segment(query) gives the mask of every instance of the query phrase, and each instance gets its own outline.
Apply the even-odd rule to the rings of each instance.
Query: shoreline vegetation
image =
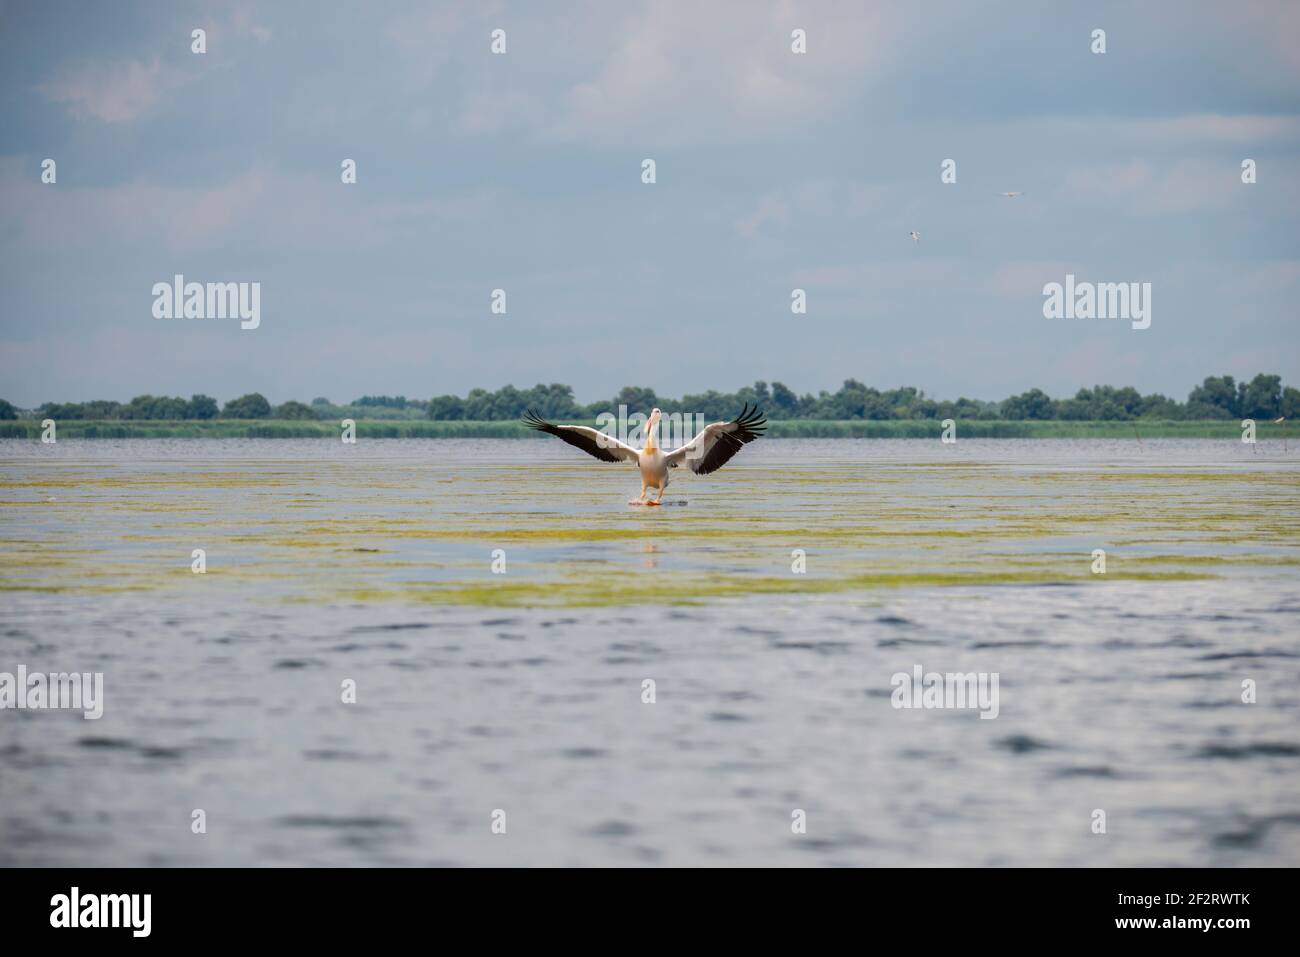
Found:
[[[240,419],[221,418],[202,420],[58,420],[58,439],[173,439],[314,438],[339,440],[342,430],[339,422],[318,420]],[[1219,420],[1170,421],[1158,420],[1021,421],[955,419],[958,438],[1153,439],[1168,438],[1241,440],[1242,430],[1239,421]],[[824,438],[933,439],[941,436],[941,422],[931,419],[903,420],[770,420],[766,438]],[[368,439],[545,438],[520,423],[508,421],[445,421],[357,419],[355,436]],[[0,438],[39,440],[43,431],[39,420],[0,421]],[[1257,437],[1261,440],[1287,438],[1283,423],[1258,422]]]
[[[51,420],[60,436],[74,438],[339,438],[345,421],[355,423],[356,435],[372,438],[512,438],[537,437],[519,419],[529,409],[556,423],[591,424],[607,429],[611,417],[634,428],[652,407],[693,420],[692,432],[708,422],[731,419],[744,405],[758,406],[770,420],[770,438],[934,438],[951,419],[961,436],[980,438],[1238,438],[1250,419],[1260,437],[1286,436],[1287,421],[1300,415],[1300,390],[1283,384],[1279,375],[1260,374],[1237,383],[1232,376],[1207,377],[1182,403],[1158,393],[1143,395],[1134,388],[1103,385],[1080,389],[1072,398],[1054,399],[1036,388],[997,402],[971,399],[936,400],[910,385],[882,391],[849,378],[837,392],[798,395],[781,383],[760,381],[729,394],[712,391],[671,400],[646,387],[626,386],[611,400],[584,405],[575,401],[572,386],[556,383],[521,390],[509,385],[494,392],[474,388],[465,397],[442,395],[425,400],[394,396],[364,396],[341,406],[319,396],[309,405],[292,399],[276,406],[257,392],[219,403],[211,396],[176,397],[141,395],[125,403],[112,400],[65,403],[48,402],[35,409],[20,409],[0,398],[0,438],[40,438]]]

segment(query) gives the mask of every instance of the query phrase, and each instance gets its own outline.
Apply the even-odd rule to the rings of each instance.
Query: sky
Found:
[[[0,3],[0,396],[19,406],[152,394],[346,401],[365,394],[431,395],[560,381],[589,403],[636,384],[670,396],[779,380],[799,392],[837,389],[850,376],[880,389],[913,384],[935,398],[1000,398],[1036,386],[1057,397],[1097,383],[1129,385],[1181,399],[1207,375],[1275,373],[1300,386],[1300,229],[1300,5],[1293,2],[839,2],[257,3],[76,3]],[[155,319],[153,286],[180,273],[190,282],[260,282],[260,322]],[[1070,274],[1081,281],[1151,283],[1151,322],[1045,318],[1043,286]],[[792,289],[806,290],[807,313],[791,312]],[[505,289],[506,314],[491,312],[493,289]],[[192,52],[192,30],[206,30],[206,53]],[[343,160],[356,161],[356,183],[341,182]],[[793,30],[805,30],[806,54],[791,51]],[[56,182],[42,183],[42,160],[55,160]],[[956,161],[956,183],[940,181],[944,160]],[[1257,182],[1242,183],[1243,160],[1254,159]],[[642,182],[643,159],[655,160],[655,183]],[[1095,29],[1105,30],[1105,53],[1093,53]],[[506,53],[490,49],[499,28]]]

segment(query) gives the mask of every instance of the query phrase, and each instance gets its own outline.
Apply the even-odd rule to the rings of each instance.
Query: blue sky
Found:
[[[627,383],[674,395],[777,379],[801,392],[835,388],[849,376],[883,388],[909,383],[939,398],[998,398],[1036,385],[1057,396],[1100,382],[1182,397],[1207,374],[1274,372],[1300,385],[1296,305],[1300,282],[1300,6],[1293,3],[753,3],[235,3],[0,3],[0,395],[19,405],[152,394],[234,396],[257,389],[274,401],[384,393],[420,397],[481,387],[569,382],[582,402],[606,398]],[[261,282],[262,325],[153,320],[151,287],[178,272],[192,280]],[[1152,283],[1152,327],[1137,332],[1125,322],[1044,319],[1042,287],[1070,272],[1083,281]],[[808,314],[790,313],[793,288],[808,290]],[[507,290],[507,315],[489,313],[492,289]],[[792,29],[807,30],[808,54],[790,53]],[[340,183],[342,159],[357,160],[358,184]],[[57,184],[40,183],[43,158],[57,160]],[[189,51],[194,27],[207,30],[208,53]],[[489,52],[492,29],[506,30],[507,54]],[[1258,183],[1241,184],[1242,159],[1257,161]],[[943,159],[957,160],[957,184],[940,183]],[[1092,29],[1106,29],[1107,53],[1090,53]],[[640,182],[645,157],[657,161],[657,184]]]

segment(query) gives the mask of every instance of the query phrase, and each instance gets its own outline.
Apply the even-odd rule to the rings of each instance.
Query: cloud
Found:
[[[264,45],[272,40],[272,30],[268,27],[255,21],[253,11],[247,7],[240,7],[233,11],[231,18],[231,25],[236,34],[244,34],[249,35],[259,43]]]
[[[1016,300],[1041,297],[1042,286],[1050,282],[1062,282],[1067,273],[1087,274],[1088,266],[1061,261],[1015,261],[1002,264],[984,287],[995,296]]]
[[[788,220],[788,206],[777,196],[765,196],[760,202],[756,210],[736,222],[735,226],[738,233],[747,239],[756,238],[761,227],[768,221],[784,223]]]
[[[1300,137],[1300,116],[1288,115],[1230,115],[1201,113],[1129,121],[1132,134],[1137,138],[1160,140],[1182,139],[1235,144],[1259,144],[1281,140],[1294,140]]]
[[[452,106],[457,130],[472,134],[522,130],[554,142],[617,145],[648,143],[660,148],[791,135],[803,122],[831,117],[839,104],[862,95],[871,77],[901,67],[900,48],[905,38],[936,29],[927,18],[908,18],[902,8],[879,9],[855,3],[817,3],[659,0],[634,4],[581,4],[581,13],[562,21],[522,6],[501,14],[451,8],[398,17],[384,30],[402,65],[402,83],[420,91],[435,87]],[[488,53],[490,29],[506,28],[510,52],[499,57]],[[791,51],[791,31],[797,27],[808,31],[808,52],[799,56]]]
[[[147,60],[134,57],[84,62],[65,68],[59,75],[37,87],[52,102],[63,104],[73,116],[80,119],[90,118],[106,124],[129,123],[147,115],[161,102],[165,95],[184,85],[191,77],[176,66],[164,62],[156,55]],[[235,38],[250,38],[263,47],[272,40],[272,30],[256,19],[251,8],[242,6],[230,12],[228,22],[197,23],[208,30],[210,44],[223,33]],[[176,48],[195,61],[210,57],[219,63],[228,63],[232,50],[223,43],[216,42],[202,58],[189,53],[189,29],[187,25]]]
[[[179,74],[165,66],[156,57],[147,63],[132,58],[110,63],[84,65],[40,86],[40,91],[53,102],[64,104],[75,117],[89,117],[109,124],[130,122],[144,114],[156,103],[163,92],[178,85],[183,80]]]
[[[435,225],[487,221],[498,207],[495,192],[481,190],[445,197],[428,197],[410,201],[378,199],[323,176],[291,176],[257,167],[207,187],[135,181],[107,186],[43,186],[29,168],[15,160],[0,161],[0,222],[4,236],[0,246],[49,250],[135,246],[181,254],[229,248],[315,251],[344,248],[371,248],[421,235]]]
[[[634,137],[661,144],[740,139],[758,135],[785,134],[802,120],[823,117],[847,97],[860,94],[867,78],[893,61],[887,40],[896,31],[883,11],[848,5],[802,9],[796,4],[662,2],[645,4],[619,24],[607,26],[600,32],[615,39],[592,72],[569,87],[551,133],[561,139],[621,141]],[[808,31],[808,54],[798,55],[791,51],[791,31],[797,27]]]
[[[1300,260],[1290,259],[1262,262],[1256,265],[1246,264],[1235,265],[1228,271],[1218,289],[1219,293],[1226,296],[1242,297],[1244,290],[1255,296],[1265,295],[1283,299],[1280,295],[1300,285]]]
[[[856,264],[823,265],[795,270],[792,277],[795,282],[810,289],[821,288],[868,298],[880,297],[886,293],[907,295],[939,285],[971,281],[969,264],[953,259],[928,259],[915,261],[867,262]],[[905,250],[911,247],[911,243],[904,235],[898,243]]]
[[[482,56],[488,49],[488,33],[480,31],[479,43],[473,44],[465,17],[466,10],[449,5],[435,5],[415,12],[399,15],[388,24],[383,32],[397,52],[405,83],[411,89],[422,90],[435,85],[441,69],[458,56],[464,66],[469,63],[471,50]]]
[[[1100,199],[1107,199],[1135,214],[1145,216],[1164,216],[1226,208],[1241,185],[1238,166],[1205,160],[1182,160],[1157,166],[1141,160],[1069,171],[1065,180],[1066,196],[1080,204],[1094,204]]]
[[[764,194],[755,209],[734,223],[737,233],[747,239],[756,239],[768,224],[787,224],[793,219],[804,217],[844,220],[859,218],[879,208],[888,195],[890,188],[843,180],[820,179],[804,182],[787,190]]]
[[[220,185],[204,188],[149,183],[137,181],[116,185],[76,187],[62,184],[56,187],[43,186],[14,160],[0,165],[0,196],[4,201],[5,243],[37,249],[55,250],[138,244],[182,252],[218,245],[229,240],[229,232],[262,206],[269,194],[267,174],[256,171],[242,174]]]

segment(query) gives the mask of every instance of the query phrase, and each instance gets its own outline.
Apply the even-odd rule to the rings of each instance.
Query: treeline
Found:
[[[496,391],[474,389],[464,397],[444,395],[421,401],[400,396],[364,396],[346,405],[335,405],[325,398],[315,398],[310,405],[295,400],[273,406],[258,392],[242,396],[219,406],[216,400],[203,395],[182,398],[139,396],[129,402],[46,403],[38,409],[22,412],[0,399],[0,418],[37,417],[59,420],[189,420],[218,419],[335,420],[349,417],[357,419],[428,419],[447,422],[516,420],[529,407],[554,420],[589,421],[626,405],[628,412],[645,412],[656,406],[667,412],[698,413],[711,420],[730,418],[746,403],[759,405],[771,419],[825,421],[942,419],[1024,421],[1107,421],[1139,419],[1177,421],[1293,418],[1300,414],[1300,390],[1282,384],[1280,376],[1261,374],[1248,381],[1235,382],[1232,376],[1208,377],[1181,402],[1159,393],[1143,395],[1132,387],[1097,386],[1081,389],[1071,398],[1055,399],[1036,388],[998,402],[971,399],[935,400],[913,386],[881,391],[849,378],[837,392],[798,395],[783,384],[760,381],[729,394],[712,391],[674,399],[657,395],[651,388],[627,386],[609,400],[585,405],[575,402],[571,386],[555,384],[519,389],[508,385]]]
[[[427,413],[434,420],[499,420],[516,418],[530,407],[549,418],[591,420],[624,404],[631,413],[658,407],[667,412],[699,413],[711,420],[730,418],[746,403],[757,404],[771,419],[828,421],[945,419],[1026,421],[1031,420],[1090,421],[1152,419],[1176,421],[1245,418],[1269,419],[1300,414],[1300,390],[1282,385],[1280,376],[1259,374],[1248,382],[1236,383],[1232,376],[1208,377],[1181,403],[1158,392],[1144,396],[1132,387],[1097,386],[1081,389],[1071,398],[1055,400],[1037,388],[998,402],[972,399],[935,400],[913,386],[881,391],[849,378],[837,392],[798,395],[782,383],[757,382],[728,395],[714,391],[672,399],[645,387],[625,387],[612,399],[583,406],[574,401],[571,388],[560,384],[540,385],[521,391],[509,385],[495,392],[476,389],[463,398],[448,394],[429,399]]]
[[[324,398],[316,398],[311,405],[292,400],[273,406],[261,393],[251,393],[229,401],[222,406],[214,398],[204,395],[195,395],[189,398],[141,395],[125,403],[109,400],[98,400],[80,403],[46,403],[34,410],[19,410],[6,400],[0,400],[0,420],[13,420],[23,415],[57,420],[170,421],[226,419],[329,420],[347,417],[358,418],[425,418],[428,403],[397,397],[362,397],[350,405],[336,406]]]

